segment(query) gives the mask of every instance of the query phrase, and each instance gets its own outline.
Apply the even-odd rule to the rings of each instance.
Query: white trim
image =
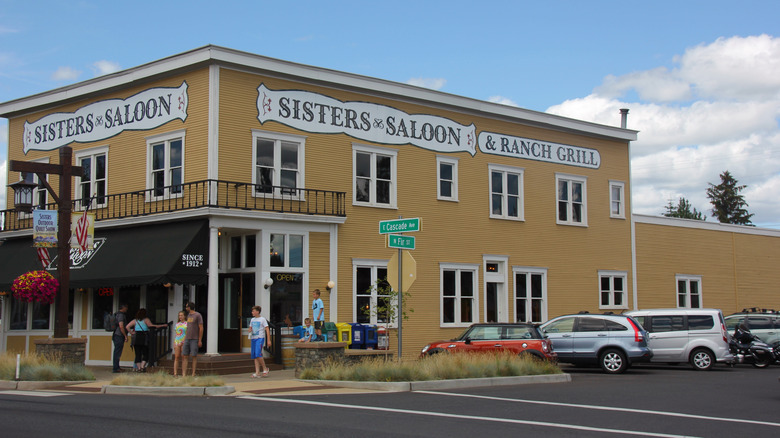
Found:
[[[472,116],[501,118],[513,123],[541,127],[562,132],[580,133],[593,136],[628,141],[636,140],[638,131],[612,126],[597,124],[550,114],[445,93],[395,82],[284,61],[217,46],[209,45],[129,69],[35,95],[0,104],[0,117],[15,117],[19,114],[31,113],[42,107],[69,101],[85,99],[90,95],[102,93],[107,90],[147,81],[177,70],[190,69],[201,64],[215,64],[261,71],[265,74],[328,86],[338,89],[348,89],[373,95],[392,95],[398,98],[427,106],[458,111]]]
[[[629,309],[628,278],[628,271],[606,270],[598,270],[598,282],[597,286],[598,296],[598,303],[599,309],[605,309],[609,310],[614,309]],[[604,305],[601,300],[601,281],[603,277],[609,277],[613,279],[619,277],[623,279],[623,305],[614,305],[614,282],[611,283],[613,287],[610,291],[610,304]]]
[[[510,166],[488,163],[488,177],[489,199],[488,203],[489,211],[489,218],[498,219],[520,221],[524,221],[524,206],[525,202],[524,189],[524,168],[519,167]],[[507,216],[508,205],[506,201],[508,194],[507,174],[511,173],[518,176],[518,198],[518,217]],[[502,215],[493,214],[492,201],[492,174],[494,171],[502,174],[502,182],[503,186],[502,199]]]
[[[632,220],[637,223],[686,228],[736,233],[740,234],[757,235],[772,237],[780,237],[780,230],[776,229],[762,228],[749,226],[703,221],[699,220],[646,215],[636,214],[632,214]]]
[[[207,179],[215,180],[219,179],[219,111],[220,103],[219,99],[220,69],[219,65],[211,65],[209,69],[209,91],[208,114],[208,160]]]
[[[458,166],[459,158],[447,156],[437,155],[436,158],[436,183],[437,199],[444,201],[459,202],[458,181]],[[450,164],[452,167],[452,195],[448,197],[441,195],[441,183],[442,179],[441,174],[441,164]]]
[[[675,274],[675,297],[674,297],[677,308],[696,309],[705,308],[703,301],[703,284],[701,275],[681,274]],[[688,289],[686,293],[686,304],[683,308],[679,306],[679,281],[685,281],[688,285]],[[691,307],[691,297],[690,286],[691,282],[696,282],[698,285],[698,289],[699,303],[698,307]]]

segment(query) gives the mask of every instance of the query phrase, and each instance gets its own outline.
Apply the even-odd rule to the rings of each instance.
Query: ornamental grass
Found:
[[[161,371],[154,373],[124,373],[110,381],[110,385],[125,386],[154,387],[211,387],[224,386],[224,381],[217,376],[212,375],[179,377],[175,377],[165,372]]]
[[[529,357],[521,357],[509,353],[487,354],[450,354],[442,353],[415,361],[398,362],[377,358],[368,359],[356,364],[347,364],[331,361],[320,367],[303,369],[301,379],[318,380],[330,380],[396,382],[497,377],[541,375],[563,373],[556,364]]]
[[[20,360],[20,375],[19,380],[26,381],[83,381],[96,380],[91,371],[82,365],[76,364],[63,364],[57,355],[44,355],[36,353],[26,353],[21,355]],[[4,353],[0,355],[0,380],[15,380],[16,376],[16,353]]]

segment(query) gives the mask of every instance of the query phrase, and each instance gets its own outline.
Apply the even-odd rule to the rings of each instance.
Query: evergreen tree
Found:
[[[682,196],[679,200],[677,206],[673,205],[670,198],[669,203],[666,207],[666,212],[662,214],[667,217],[671,217],[700,220],[705,221],[706,219],[701,212],[691,206],[690,202]]]
[[[710,187],[705,191],[713,207],[712,212],[712,216],[718,219],[719,222],[724,223],[743,225],[753,225],[750,219],[753,215],[746,210],[747,204],[740,192],[748,186],[739,184],[726,169],[720,176],[721,182],[718,186],[708,182]]]

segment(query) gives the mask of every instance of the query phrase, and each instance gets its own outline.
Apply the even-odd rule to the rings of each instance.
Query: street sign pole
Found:
[[[401,360],[402,358],[402,332],[403,310],[403,282],[402,284],[403,276],[402,249],[398,247],[398,310],[397,314],[398,322],[398,359]],[[399,215],[399,219],[403,219],[401,215]]]

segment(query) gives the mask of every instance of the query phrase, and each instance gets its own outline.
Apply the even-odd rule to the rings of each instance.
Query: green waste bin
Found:
[[[326,335],[326,341],[331,342],[335,342],[338,340],[337,335],[338,335],[338,331],[336,323],[330,322],[325,322],[322,331],[323,334]]]

